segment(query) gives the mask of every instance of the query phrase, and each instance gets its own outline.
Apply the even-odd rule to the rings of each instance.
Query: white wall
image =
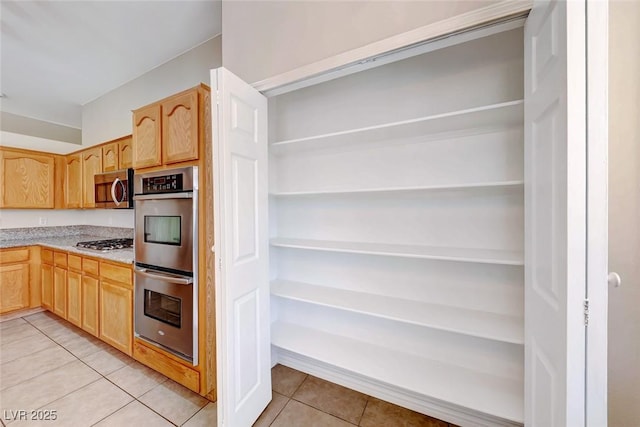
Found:
[[[85,225],[107,226],[133,228],[134,224],[133,211],[129,210],[100,209],[94,210],[54,210],[50,209],[32,210],[2,209],[0,212],[0,227],[1,229],[48,226]],[[40,222],[44,220],[44,225]]]
[[[617,271],[622,276],[622,287],[609,290],[609,426],[630,427],[640,426],[640,177],[640,43],[640,1],[610,1],[609,37],[610,60],[609,81],[609,121],[610,125],[609,142],[609,257],[610,271]]]
[[[253,83],[343,52],[367,45],[376,41],[498,2],[494,0],[454,1],[426,0],[422,1],[224,1],[222,7],[222,27],[223,35],[222,46],[224,66],[248,82]]]
[[[82,113],[82,144],[87,147],[132,133],[132,116],[131,111],[201,83],[210,84],[209,69],[220,67],[222,63],[221,42],[221,35],[208,41],[139,77],[123,85],[93,101],[84,105]]]
[[[222,61],[221,46],[221,37],[218,36],[85,105],[82,116],[82,138],[83,146],[94,145],[132,133],[132,110],[202,83],[210,84],[209,69],[221,66]],[[133,210],[0,210],[0,228],[41,227],[40,218],[46,219],[46,226],[71,225],[98,225],[133,228]],[[13,146],[65,154],[82,148],[81,146],[38,138],[2,132],[2,145]]]

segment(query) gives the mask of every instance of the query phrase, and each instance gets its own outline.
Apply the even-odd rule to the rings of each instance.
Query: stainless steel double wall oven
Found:
[[[172,353],[196,365],[198,364],[198,200],[198,168],[193,167],[158,171],[136,175],[134,179],[135,221],[135,294],[134,299],[135,335]]]

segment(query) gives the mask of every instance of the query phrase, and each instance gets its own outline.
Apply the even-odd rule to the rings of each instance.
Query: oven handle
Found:
[[[159,274],[150,273],[147,269],[143,269],[139,270],[137,268],[134,272],[141,275],[152,279],[159,280],[171,283],[175,283],[184,285],[188,285],[193,284],[193,278],[181,278],[173,276],[170,276]]]
[[[156,194],[137,194],[134,196],[134,200],[144,200],[167,199],[180,199],[193,198],[193,192],[189,191],[189,192],[162,193]]]

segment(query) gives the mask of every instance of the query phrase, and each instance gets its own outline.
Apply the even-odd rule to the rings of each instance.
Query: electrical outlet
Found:
[[[43,226],[47,225],[47,218],[45,217],[40,217],[39,220],[39,225]]]

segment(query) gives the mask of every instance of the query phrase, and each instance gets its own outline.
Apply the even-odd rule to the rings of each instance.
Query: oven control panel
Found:
[[[165,175],[142,178],[142,194],[151,194],[171,192],[177,192],[184,191],[183,184],[183,174],[173,174],[169,175]]]
[[[156,194],[160,195],[164,193],[187,193],[196,191],[198,187],[198,166],[189,166],[180,168],[160,170],[138,174],[134,175],[134,192],[135,196],[146,196],[147,199]],[[165,198],[170,196],[162,195],[161,198]],[[138,199],[134,196],[134,200]]]

